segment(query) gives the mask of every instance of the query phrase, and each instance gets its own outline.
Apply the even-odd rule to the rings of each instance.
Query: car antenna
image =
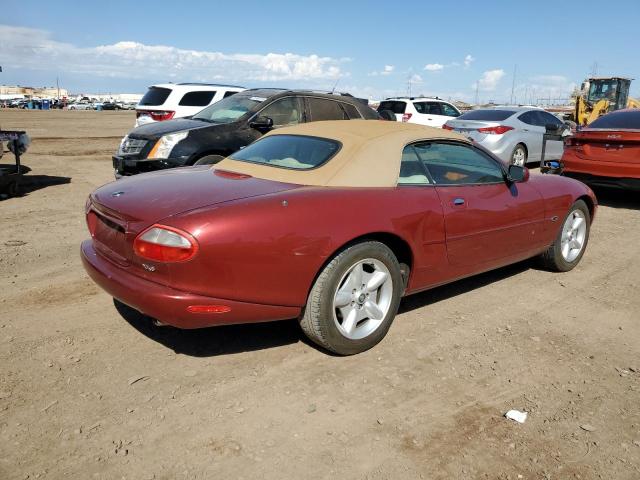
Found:
[[[331,91],[331,94],[334,94],[335,90],[340,79],[339,77],[334,84],[334,85]]]

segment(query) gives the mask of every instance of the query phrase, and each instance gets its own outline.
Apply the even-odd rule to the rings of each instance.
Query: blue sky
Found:
[[[169,81],[206,81],[255,86],[277,86],[331,89],[337,81],[337,89],[372,98],[411,93],[474,101],[477,89],[480,100],[509,101],[516,64],[516,99],[521,102],[541,97],[564,97],[596,67],[598,75],[623,75],[639,78],[632,86],[632,94],[640,97],[640,62],[637,32],[629,26],[640,24],[640,2],[636,0],[612,2],[609,9],[603,1],[551,2],[485,0],[481,1],[327,1],[308,4],[299,1],[187,2],[111,1],[93,5],[88,2],[68,1],[46,2],[3,0],[3,16],[0,22],[0,83],[38,86],[53,85],[58,75],[61,85],[76,93],[143,92],[148,84]]]

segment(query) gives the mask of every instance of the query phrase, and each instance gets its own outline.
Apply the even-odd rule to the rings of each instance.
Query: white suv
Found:
[[[388,98],[381,102],[377,110],[379,113],[385,110],[390,111],[394,113],[397,121],[413,123],[434,127],[442,127],[449,120],[460,116],[461,112],[453,105],[438,98],[422,97],[399,97],[395,98]]]
[[[246,90],[242,87],[226,85],[195,83],[181,83],[177,84],[169,83],[167,84],[159,84],[150,86],[147,92],[142,98],[136,107],[136,127],[149,123],[194,115],[206,107],[231,95]]]

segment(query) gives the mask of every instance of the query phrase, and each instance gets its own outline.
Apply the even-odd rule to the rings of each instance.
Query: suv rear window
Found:
[[[358,119],[362,118],[361,114],[359,112],[356,107],[350,104],[342,102],[338,103],[345,111],[350,119]]]
[[[185,94],[181,99],[179,103],[180,106],[205,106],[209,105],[216,93],[215,91],[193,91]]]
[[[318,167],[326,162],[338,152],[341,146],[339,142],[323,138],[297,135],[272,135],[261,139],[231,155],[231,159],[283,168],[302,170],[306,170]]]
[[[140,106],[159,106],[163,104],[166,100],[170,94],[172,90],[167,88],[157,87],[150,87],[146,94],[142,98],[139,103]]]
[[[460,120],[469,120],[492,121],[501,121],[506,119],[511,116],[516,112],[512,110],[507,110],[481,109],[479,110],[474,110],[466,112],[457,118]]]
[[[640,110],[632,110],[634,111],[615,112],[602,116],[587,126],[588,128],[609,129],[640,129]]]
[[[380,103],[380,104],[377,110],[378,112],[382,112],[384,110],[389,110],[396,114],[401,114],[405,113],[406,106],[406,102],[402,101],[384,101]]]

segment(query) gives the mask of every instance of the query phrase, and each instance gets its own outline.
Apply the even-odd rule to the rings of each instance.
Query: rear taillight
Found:
[[[163,121],[172,119],[175,115],[175,111],[166,111],[160,110],[156,111],[146,110],[136,110],[136,118],[143,116],[149,116],[155,121]]]
[[[153,225],[136,237],[133,247],[135,254],[143,258],[160,262],[183,262],[189,260],[195,256],[198,250],[198,244],[195,238],[188,233],[175,228],[162,225]]]
[[[567,147],[578,147],[582,145],[582,144],[579,140],[574,137],[569,136],[564,139],[564,145]]]
[[[446,124],[445,123],[442,127],[443,129],[451,131],[455,129],[454,128]]]
[[[478,132],[479,132],[487,134],[494,134],[501,135],[511,130],[513,130],[513,127],[506,126],[502,125],[498,125],[500,126],[478,128]]]
[[[404,113],[402,117],[402,122],[407,122],[411,119],[412,115],[412,113]]]

